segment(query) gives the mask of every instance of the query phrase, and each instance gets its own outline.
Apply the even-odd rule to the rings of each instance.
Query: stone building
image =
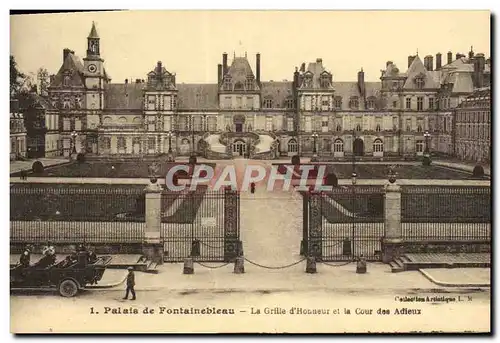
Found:
[[[10,160],[14,160],[26,157],[27,148],[26,141],[26,129],[24,123],[24,119],[23,115],[20,111],[19,106],[19,100],[11,100],[10,103]]]
[[[299,154],[309,157],[316,153],[320,159],[340,159],[355,155],[368,159],[415,157],[424,153],[424,132],[430,132],[430,149],[434,152],[453,154],[452,128],[453,109],[473,91],[479,79],[484,83],[489,82],[489,63],[484,61],[484,55],[469,53],[469,58],[457,53],[455,61],[448,52],[448,63],[441,65],[441,54],[437,54],[435,68],[432,56],[409,56],[407,69],[404,73],[393,62],[388,61],[378,82],[366,82],[364,71],[360,70],[353,82],[338,82],[321,58],[295,69],[291,81],[263,81],[261,77],[261,54],[255,56],[255,69],[246,56],[234,56],[230,62],[227,53],[223,53],[221,63],[217,65],[217,84],[187,84],[178,82],[176,74],[161,61],[146,75],[146,79],[126,80],[122,83],[112,83],[104,66],[98,34],[94,23],[87,39],[88,48],[83,63],[70,49],[64,49],[62,66],[51,82],[49,93],[51,104],[59,109],[62,149],[67,156],[74,152],[84,152],[99,155],[137,156],[165,154],[184,155],[196,154],[214,158],[231,158],[237,156],[257,158],[274,158]]]
[[[453,135],[455,156],[462,160],[478,163],[491,163],[491,87],[479,88],[471,95],[466,98],[454,111],[454,121],[455,123]]]

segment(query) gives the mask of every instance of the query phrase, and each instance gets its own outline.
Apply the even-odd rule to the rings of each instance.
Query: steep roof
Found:
[[[227,74],[230,75],[234,83],[235,82],[239,81],[241,82],[245,82],[248,76],[254,76],[252,69],[246,57],[235,57],[232,62],[231,66],[229,68]]]
[[[63,84],[63,80],[66,72],[70,75],[70,81],[69,85],[75,87],[84,87],[83,69],[84,69],[83,63],[81,61],[73,52],[69,52],[67,56],[59,70],[50,86],[53,87],[61,87]]]
[[[178,100],[177,104],[179,109],[195,109],[216,110],[218,107],[218,84],[177,84],[178,94],[177,92]]]
[[[287,98],[292,97],[292,90],[293,82],[284,81],[282,82],[262,82],[261,94],[262,100],[269,99],[273,99],[273,108],[286,108],[286,102]]]
[[[323,64],[322,59],[318,58],[316,62],[312,62],[308,63],[307,69],[305,71],[302,75],[302,82],[301,87],[305,86],[305,82],[307,75],[311,75],[312,77],[312,81],[311,88],[315,89],[322,88],[321,85],[321,75],[327,73],[328,75],[332,75],[324,68]]]
[[[99,38],[95,25],[95,22],[92,22],[92,27],[90,32],[88,38]]]
[[[407,71],[407,79],[404,85],[404,89],[415,89],[414,79],[420,76],[423,76],[424,84],[423,89],[434,89],[439,88],[439,84],[435,82],[433,75],[428,72],[419,56],[416,55]]]
[[[144,84],[140,83],[125,83],[121,84],[115,83],[105,84],[104,90],[105,88],[105,109],[139,110],[143,108],[143,88]]]

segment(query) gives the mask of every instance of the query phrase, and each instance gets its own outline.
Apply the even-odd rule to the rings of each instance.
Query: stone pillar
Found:
[[[146,224],[143,248],[143,254],[158,264],[163,264],[163,246],[161,240],[161,197],[162,187],[156,182],[154,183],[150,183],[145,189],[145,224]]]
[[[385,234],[382,240],[382,260],[384,263],[388,263],[397,258],[400,257],[403,242],[402,237],[401,214],[401,187],[395,183],[388,183],[385,187],[385,202],[384,207],[385,211],[384,222],[384,230]]]

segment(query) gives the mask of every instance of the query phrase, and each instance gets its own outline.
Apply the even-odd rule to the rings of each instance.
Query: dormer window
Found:
[[[70,98],[67,96],[66,95],[63,99],[63,108],[66,109],[70,109]]]
[[[290,98],[286,100],[286,108],[289,109],[293,109],[294,107],[294,100],[292,97],[290,100]]]
[[[265,99],[263,102],[263,108],[271,108],[273,107],[273,103],[272,99]]]
[[[335,99],[335,109],[340,110],[342,107],[342,97],[338,96],[336,96]]]
[[[415,78],[415,85],[417,89],[422,89],[424,86],[424,79],[422,77],[419,77]]]
[[[77,95],[75,98],[75,107],[78,109],[82,108],[82,99],[80,95]]]
[[[368,97],[367,104],[367,108],[370,109],[375,109],[376,105],[376,99],[374,97],[370,97],[369,99]]]
[[[322,74],[321,77],[320,82],[321,88],[329,88],[330,86],[330,78],[328,74]]]
[[[254,90],[254,80],[251,78],[247,78],[246,82],[245,83],[245,87],[247,91],[251,91]]]
[[[306,75],[304,82],[304,87],[307,88],[312,88],[312,76],[310,75]]]
[[[352,109],[358,109],[359,107],[359,100],[357,96],[354,96],[350,98],[349,107]]]
[[[70,84],[71,79],[70,75],[64,75],[63,80],[63,86],[67,87],[71,85]]]
[[[228,77],[227,76],[224,80],[223,90],[224,89],[226,91],[231,91],[232,89],[231,79]]]
[[[243,83],[239,82],[238,81],[235,85],[234,90],[237,91],[244,91],[244,88]]]

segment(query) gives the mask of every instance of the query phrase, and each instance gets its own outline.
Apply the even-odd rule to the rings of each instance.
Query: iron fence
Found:
[[[304,210],[309,224],[308,240],[309,252],[315,254],[325,261],[343,261],[352,260],[362,255],[368,260],[378,260],[380,256],[381,245],[380,241],[384,234],[384,195],[382,187],[372,186],[348,186],[335,188],[331,191],[314,194],[304,194],[309,200],[304,202],[305,206]],[[310,248],[315,244],[314,253]]]
[[[209,190],[205,187],[199,187],[192,191],[172,192],[166,191],[162,193],[162,223],[161,236],[164,246],[164,261],[169,262],[179,262],[188,257],[193,257],[196,261],[215,262],[221,262],[227,259],[228,244],[239,240],[239,195],[235,192]],[[228,230],[228,219],[230,224],[237,224],[234,232]],[[236,213],[229,213],[227,209],[234,209]],[[234,237],[229,238],[229,233],[234,233]],[[233,197],[231,202],[229,197]]]
[[[144,186],[138,185],[117,186],[105,185],[61,185],[32,184],[28,185],[15,185],[10,188],[10,237],[12,242],[27,242],[38,243],[49,240],[55,243],[125,243],[142,242],[144,236],[145,222],[145,205]]]
[[[402,235],[405,240],[489,240],[491,236],[491,187],[479,186],[402,186],[401,208]]]

